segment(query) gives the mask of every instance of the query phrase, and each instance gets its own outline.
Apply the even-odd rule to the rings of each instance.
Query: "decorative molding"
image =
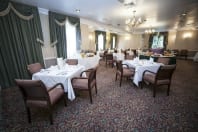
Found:
[[[56,23],[57,24],[60,26],[64,26],[66,24],[67,18],[64,20],[66,21],[60,22],[57,20],[56,19],[54,20]]]
[[[15,14],[22,19],[27,20],[29,20],[33,18],[33,14],[32,14],[29,16],[25,16],[16,10],[11,3],[9,3],[7,8],[4,10],[0,12],[0,16],[2,16],[2,17],[8,14],[10,12],[11,8]]]

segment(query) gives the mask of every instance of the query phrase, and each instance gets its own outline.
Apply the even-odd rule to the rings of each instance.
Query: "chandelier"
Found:
[[[155,33],[155,29],[151,28],[147,29],[145,31],[146,34],[151,34]]]
[[[133,28],[138,26],[138,25],[142,24],[142,20],[139,16],[139,18],[136,18],[135,14],[136,12],[134,9],[133,13],[133,17],[126,20],[125,23],[129,28]]]

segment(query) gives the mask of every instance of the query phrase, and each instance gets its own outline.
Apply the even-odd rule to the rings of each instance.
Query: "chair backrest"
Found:
[[[180,55],[183,56],[187,56],[188,54],[188,50],[184,49],[183,48],[180,52]]]
[[[133,60],[134,59],[134,55],[132,55],[126,54],[125,57],[126,60]]]
[[[78,63],[78,59],[67,59],[66,62],[68,65],[77,65]]]
[[[91,70],[88,77],[88,84],[90,87],[92,83],[95,79],[96,82],[96,75],[97,67],[96,67],[92,69]]]
[[[163,80],[167,79],[171,80],[172,76],[173,73],[176,68],[176,65],[163,65],[165,66],[161,66],[158,71],[156,76],[156,80]]]
[[[120,60],[118,61],[116,61],[117,70],[120,71],[121,75],[123,72],[123,68],[122,61]]]
[[[48,95],[47,89],[43,83],[42,81],[38,80],[29,80],[15,79],[15,81],[17,85],[22,93],[25,101],[28,100],[44,100],[49,101],[49,93]]]
[[[164,57],[159,57],[157,60],[158,63],[163,63],[164,65],[168,65],[170,60],[170,58]]]
[[[113,54],[106,54],[106,60],[113,60]]]
[[[33,74],[40,71],[43,67],[42,66],[40,63],[33,63],[35,64],[31,64],[27,66],[28,70],[30,73],[31,74]]]

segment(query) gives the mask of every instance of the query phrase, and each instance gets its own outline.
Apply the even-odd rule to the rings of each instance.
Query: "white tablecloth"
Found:
[[[198,62],[198,51],[193,58],[194,61],[197,62]]]
[[[146,70],[152,71],[152,72],[156,73],[161,65],[164,65],[161,63],[152,62],[148,60],[125,60],[124,59],[123,64],[127,64],[130,68],[131,67],[135,68],[135,74],[133,79],[134,85],[135,83],[138,87],[139,86],[139,82],[143,81],[142,80],[143,72]]]
[[[92,57],[78,58],[78,64],[82,65],[86,68],[84,69],[88,69],[96,67],[99,63],[100,57],[97,55],[96,55]]]
[[[62,83],[64,87],[64,91],[68,93],[68,98],[71,100],[75,99],[75,96],[71,82],[71,78],[75,77],[79,77],[81,72],[86,69],[85,68],[85,67],[81,65],[64,65],[62,68],[58,69],[58,66],[53,66],[47,69],[43,69],[39,72],[34,74],[33,73],[32,80],[41,80],[46,86],[47,87],[51,87],[58,83]]]

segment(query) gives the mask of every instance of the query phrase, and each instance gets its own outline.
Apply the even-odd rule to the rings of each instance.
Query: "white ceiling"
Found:
[[[107,30],[113,32],[123,33],[126,32],[131,33],[131,31],[127,31],[126,28],[125,20],[133,16],[133,10],[136,10],[135,16],[137,18],[141,17],[144,22],[140,25],[134,28],[134,33],[140,33],[144,32],[147,28],[151,27],[158,31],[176,30],[191,29],[198,29],[198,0],[136,0],[134,6],[126,6],[118,0],[12,0],[25,4],[37,6],[37,7],[47,9],[52,11],[74,16],[77,16],[81,18],[82,22],[89,23],[96,29]],[[80,11],[78,14],[75,9],[79,9]],[[186,12],[185,16],[181,15]]]

